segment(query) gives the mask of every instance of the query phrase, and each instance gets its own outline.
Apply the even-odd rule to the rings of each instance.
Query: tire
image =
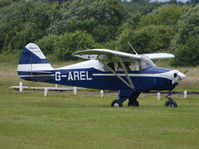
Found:
[[[124,105],[118,100],[114,100],[111,104],[112,107],[122,107]]]
[[[135,101],[131,102],[133,101],[130,102],[129,100],[128,106],[132,106],[137,107],[139,106],[139,103],[136,99]]]
[[[177,103],[173,100],[171,98],[169,99],[165,102],[165,106],[167,107],[171,107],[176,108],[177,107]]]

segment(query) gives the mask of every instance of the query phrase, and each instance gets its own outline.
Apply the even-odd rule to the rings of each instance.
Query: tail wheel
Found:
[[[118,100],[114,100],[111,104],[112,107],[122,107],[124,105]]]

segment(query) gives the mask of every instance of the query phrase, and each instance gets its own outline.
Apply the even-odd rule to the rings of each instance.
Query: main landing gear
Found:
[[[112,102],[111,105],[113,107],[121,107],[123,106],[123,102],[127,99],[129,99],[128,106],[138,107],[139,105],[139,103],[137,99],[140,94],[140,92],[135,90],[120,90],[118,94],[118,95],[117,99]],[[177,103],[170,97],[171,95],[171,93],[170,93],[166,96],[167,100],[165,103],[165,106],[168,107],[172,107],[176,108],[177,107]]]
[[[168,99],[165,103],[165,106],[168,107],[172,107],[176,108],[177,107],[177,103],[170,97],[168,96],[171,96],[171,93],[165,97]]]
[[[112,102],[111,105],[113,107],[121,107],[123,106],[123,102],[128,98],[129,99],[128,106],[138,107],[139,105],[139,103],[137,99],[140,94],[140,93],[139,91],[131,90],[120,90],[118,94],[118,95],[117,99]]]
[[[123,105],[121,101],[117,99],[115,100],[111,103],[112,108],[113,107],[122,107]]]

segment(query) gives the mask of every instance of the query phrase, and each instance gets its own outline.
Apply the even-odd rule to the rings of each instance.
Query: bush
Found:
[[[61,38],[60,37],[62,36],[56,35],[51,34],[47,36],[44,36],[43,38],[36,42],[39,46],[44,54],[48,54],[48,55],[56,53],[55,52],[55,50],[58,42]]]
[[[67,33],[63,35],[61,35],[60,40],[56,43],[56,47],[54,52],[55,52],[56,57],[58,57],[58,59],[63,60],[73,59],[76,58],[72,56],[72,53],[76,51],[81,50],[95,48],[95,43],[96,45],[94,38],[89,34],[83,31],[76,31],[73,33]]]

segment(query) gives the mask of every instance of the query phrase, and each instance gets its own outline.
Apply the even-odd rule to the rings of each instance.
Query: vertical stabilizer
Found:
[[[33,43],[30,43],[26,45],[21,55],[18,65],[18,69],[17,69],[19,76],[26,74],[31,74],[29,73],[40,71],[44,71],[53,70],[52,66],[51,66],[46,58],[40,49],[37,45]]]

